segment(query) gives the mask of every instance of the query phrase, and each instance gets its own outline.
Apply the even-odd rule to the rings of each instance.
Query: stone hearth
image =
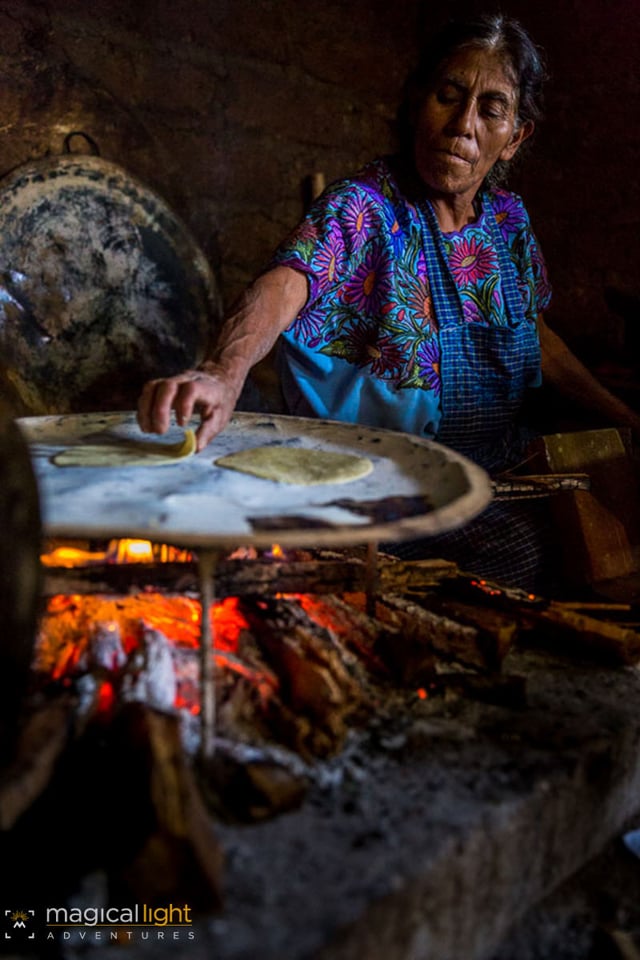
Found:
[[[167,928],[164,941],[132,942],[125,953],[130,960],[168,955],[193,960],[370,960],[479,960],[490,957],[514,925],[532,906],[601,851],[640,808],[640,719],[637,708],[640,674],[636,668],[609,668],[532,651],[512,651],[503,665],[505,672],[526,677],[527,703],[517,708],[451,696],[416,701],[409,717],[387,706],[373,730],[317,770],[316,782],[301,809],[252,826],[216,826],[226,854],[224,912],[214,918],[199,918],[194,925],[195,941],[176,943]],[[89,953],[96,960],[112,956],[112,947],[96,945]],[[65,957],[86,956],[86,949],[67,944]]]

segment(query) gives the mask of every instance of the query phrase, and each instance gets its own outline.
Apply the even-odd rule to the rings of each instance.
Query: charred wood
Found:
[[[120,775],[127,786],[128,805],[127,816],[130,847],[125,846],[119,851],[120,879],[133,895],[154,903],[164,902],[178,896],[193,904],[195,909],[210,909],[220,907],[222,899],[221,887],[222,853],[213,831],[210,818],[194,775],[182,748],[178,717],[149,709],[138,703],[129,703],[120,711],[110,731],[110,748],[117,759]]]
[[[27,714],[14,747],[12,759],[0,776],[0,831],[10,830],[21,816],[47,788],[57,764],[72,735],[74,718],[75,700],[69,693],[63,693],[50,702],[45,703]]]
[[[395,646],[386,646],[381,652],[385,660],[394,663],[396,675],[404,676],[405,682],[420,682],[420,670],[427,670],[430,662],[431,670],[435,674],[435,655],[447,660],[456,660],[474,667],[486,667],[486,660],[480,648],[478,630],[473,626],[458,622],[452,618],[400,597],[387,595],[378,603],[378,616],[399,627],[400,637]]]
[[[364,590],[367,578],[366,563],[358,558],[332,560],[306,560],[278,562],[269,560],[224,560],[218,562],[215,579],[216,597],[263,595],[278,593],[346,593]],[[135,594],[151,588],[178,595],[197,594],[199,589],[197,565],[193,562],[125,563],[66,568],[47,567],[44,588],[45,596],[70,593],[84,594],[89,593],[126,595]],[[435,586],[444,578],[454,575],[457,570],[455,564],[443,560],[403,561],[379,558],[378,583],[380,591],[412,592]]]
[[[293,744],[303,756],[314,755],[326,756],[337,752],[343,744],[348,728],[348,719],[355,714],[362,701],[362,692],[336,652],[328,631],[311,620],[296,601],[261,600],[243,603],[243,610],[255,633],[256,642],[263,648],[280,682],[280,700],[276,720],[293,740]]]
[[[566,608],[560,603],[552,602],[545,609],[522,611],[521,618],[529,639],[542,646],[583,658],[592,658],[611,665],[632,665],[640,662],[640,632]]]

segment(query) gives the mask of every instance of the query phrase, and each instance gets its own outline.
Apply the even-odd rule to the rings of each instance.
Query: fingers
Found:
[[[227,424],[233,410],[225,405],[212,409],[204,410],[200,410],[201,420],[201,424],[196,432],[197,450],[199,452],[205,448],[224,428]]]
[[[174,378],[168,380],[153,380],[145,384],[138,403],[138,420],[140,427],[144,432],[165,433],[170,424],[172,407],[179,385]]]
[[[170,427],[172,410],[179,425],[183,426],[190,421],[195,411],[200,415],[201,423],[196,433],[198,451],[202,450],[226,425],[233,411],[235,393],[220,379],[197,371],[188,371],[175,377],[147,382],[143,389],[138,404],[138,422],[143,432],[164,433]]]

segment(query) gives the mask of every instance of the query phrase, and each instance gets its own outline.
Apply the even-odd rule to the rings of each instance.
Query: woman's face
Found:
[[[516,126],[518,92],[503,56],[496,52],[481,48],[469,47],[458,52],[445,62],[427,92],[417,116],[414,151],[417,172],[424,183],[436,197],[456,197],[471,202],[486,175],[498,160],[511,160],[522,142],[534,130],[532,121]]]

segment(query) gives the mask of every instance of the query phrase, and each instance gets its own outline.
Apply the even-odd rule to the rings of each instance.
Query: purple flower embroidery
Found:
[[[339,278],[344,268],[346,257],[343,240],[339,230],[335,229],[328,233],[324,243],[319,247],[314,260],[314,268],[321,288],[331,287]]]
[[[467,322],[486,324],[485,318],[483,316],[478,303],[473,299],[469,297],[462,297],[462,303],[464,320]]]
[[[456,282],[461,287],[470,286],[497,272],[498,268],[497,258],[493,249],[487,246],[472,235],[469,239],[462,237],[455,245],[449,256],[449,263]]]
[[[373,228],[374,220],[372,208],[368,198],[361,195],[357,195],[349,199],[344,211],[344,221],[347,234],[355,252],[360,249],[368,238]]]
[[[389,272],[389,263],[381,251],[374,249],[368,251],[364,259],[344,287],[342,296],[345,303],[352,305],[360,312],[373,314],[380,310],[388,300],[391,287]]]
[[[297,340],[303,342],[309,347],[314,348],[320,343],[326,330],[326,313],[323,309],[313,308],[307,309],[303,309],[294,321],[292,325],[292,329]]]
[[[389,377],[399,373],[406,364],[406,355],[402,347],[388,335],[380,336],[380,330],[374,325],[359,320],[346,334],[344,344],[350,361],[361,367],[369,366],[372,374],[381,378]]]
[[[526,214],[521,204],[514,195],[508,193],[503,191],[498,191],[495,195],[492,205],[495,218],[503,233],[516,233],[527,221]]]
[[[441,386],[440,373],[440,354],[439,343],[436,337],[421,342],[416,353],[416,359],[418,363],[419,376],[425,379],[430,389],[439,396]]]

